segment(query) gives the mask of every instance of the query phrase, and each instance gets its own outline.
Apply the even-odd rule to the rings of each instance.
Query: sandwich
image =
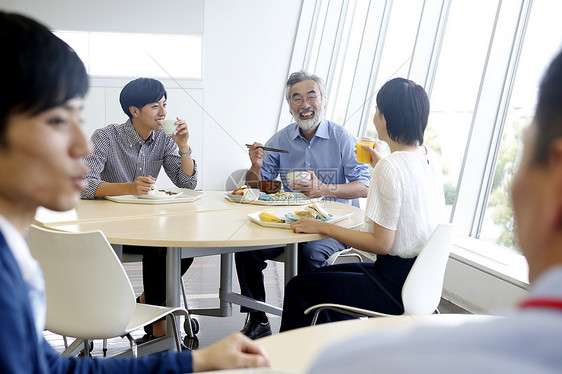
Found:
[[[317,217],[316,213],[306,210],[305,210],[294,211],[293,216],[296,218],[300,218],[298,219],[305,217],[311,218],[315,218]]]
[[[299,217],[304,217],[306,216],[317,219],[324,219],[329,218],[330,214],[330,213],[319,204],[313,201],[312,205],[306,207],[304,211],[309,214],[310,215],[303,215]],[[295,212],[295,215],[298,216],[297,213],[302,212],[303,212],[303,211],[302,211]]]

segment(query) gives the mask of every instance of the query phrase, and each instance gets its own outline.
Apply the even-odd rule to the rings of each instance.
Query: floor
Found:
[[[193,264],[183,278],[184,284],[188,293],[188,303],[190,308],[207,308],[218,307],[218,289],[220,256],[210,256],[196,258]],[[197,336],[200,349],[206,347],[230,334],[240,330],[245,323],[245,314],[239,313],[239,306],[234,305],[231,317],[194,316],[200,323],[200,331]],[[271,261],[265,271],[267,302],[281,306],[283,297],[283,264]],[[142,286],[141,263],[125,263],[124,266],[130,278],[136,295],[142,293]],[[129,344],[127,338],[115,338],[108,341],[108,356],[112,356],[129,348]],[[64,351],[64,341],[62,337],[46,331],[45,336],[52,346],[59,352]],[[447,301],[442,299],[439,309],[441,313],[467,313],[466,311]],[[279,330],[280,316],[269,315],[272,330],[275,334]],[[91,354],[95,357],[102,357],[102,341],[95,341]],[[239,285],[235,276],[233,282],[233,290],[238,293]],[[134,338],[143,337],[144,331],[140,330],[132,334]],[[69,339],[70,344],[73,339]]]

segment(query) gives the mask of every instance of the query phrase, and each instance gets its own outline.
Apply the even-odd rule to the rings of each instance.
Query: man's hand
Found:
[[[252,164],[246,175],[246,184],[253,188],[258,188],[259,184],[261,168],[263,164],[263,158],[266,152],[261,148],[257,148],[263,145],[260,143],[254,142],[248,151],[250,159]]]
[[[320,197],[324,196],[324,190],[326,186],[318,179],[313,171],[308,171],[311,176],[311,181],[296,181],[291,187],[292,189],[300,191],[308,197],[311,198]]]
[[[264,349],[258,344],[240,333],[235,333],[204,349],[197,350],[192,352],[193,371],[196,372],[213,370],[257,367],[270,367],[270,362]]]
[[[252,168],[254,168],[261,169],[261,168],[263,164],[263,157],[265,156],[265,152],[262,148],[258,148],[264,145],[256,142],[255,141],[249,149],[249,156],[252,164]]]
[[[151,176],[138,176],[133,183],[129,183],[130,189],[129,194],[134,195],[147,195],[152,188],[154,184],[156,179]]]
[[[189,149],[188,145],[187,145],[189,137],[189,132],[188,127],[185,121],[176,116],[176,134],[171,136],[171,137],[177,144],[180,151],[187,152]]]

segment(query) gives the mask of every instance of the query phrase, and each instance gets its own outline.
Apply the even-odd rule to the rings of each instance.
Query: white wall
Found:
[[[460,258],[452,256],[449,259],[444,281],[443,294],[444,298],[472,313],[483,314],[501,315],[505,311],[515,307],[523,299],[529,295],[528,287],[517,282],[510,281],[501,276],[501,274],[494,273],[483,267],[472,265]]]
[[[264,142],[275,132],[283,98],[283,91],[293,48],[302,0],[271,1],[251,0],[166,0],[161,2],[126,0],[114,1],[106,0],[90,1],[56,0],[1,0],[0,9],[20,12],[33,17],[56,30],[73,30],[146,33],[203,34],[203,80],[181,81],[181,87],[171,80],[162,80],[168,91],[168,118],[178,115],[185,118],[190,127],[190,143],[199,166],[200,176],[197,189],[222,190],[229,174],[234,170],[250,167],[245,144],[255,141]],[[91,79],[91,90],[86,98],[85,129],[89,135],[96,128],[115,122],[124,122],[126,118],[118,103],[119,90],[133,77],[114,79],[96,77]],[[169,181],[161,173],[157,183],[161,186],[169,185]]]
[[[248,168],[250,164],[245,144],[257,141],[265,143],[276,130],[279,113],[282,104],[284,84],[289,74],[289,66],[300,12],[301,0],[273,1],[245,0],[232,1],[218,0],[206,0],[205,5],[204,56],[204,107],[207,112],[204,116],[203,142],[204,146],[203,160],[205,168],[202,172],[203,189],[223,189],[225,181],[230,172],[242,168]]]

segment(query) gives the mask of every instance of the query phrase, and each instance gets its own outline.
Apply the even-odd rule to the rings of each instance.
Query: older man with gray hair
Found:
[[[249,150],[251,166],[245,178],[249,185],[255,185],[260,180],[271,180],[281,177],[285,191],[298,190],[311,198],[322,197],[326,200],[333,200],[359,207],[358,198],[367,196],[370,177],[367,164],[358,163],[354,152],[356,141],[354,136],[341,126],[325,119],[327,100],[326,90],[322,79],[315,75],[302,71],[291,74],[286,83],[286,99],[295,122],[280,130],[267,141],[266,146],[285,150],[289,153],[266,152],[261,148],[262,144],[255,142]],[[276,257],[283,251],[283,247],[264,250],[237,253],[235,257],[238,276],[242,295],[264,302],[266,298],[262,271],[267,265],[265,261]],[[300,273],[310,272],[319,267],[327,265],[327,260],[333,253],[346,249],[345,245],[333,239],[323,240],[299,244],[298,260]],[[264,312],[242,307],[240,312],[249,312],[243,331],[246,336],[255,339],[272,334],[270,324]],[[293,171],[308,171],[311,177],[309,181],[297,182],[291,187],[286,180],[286,174]]]

